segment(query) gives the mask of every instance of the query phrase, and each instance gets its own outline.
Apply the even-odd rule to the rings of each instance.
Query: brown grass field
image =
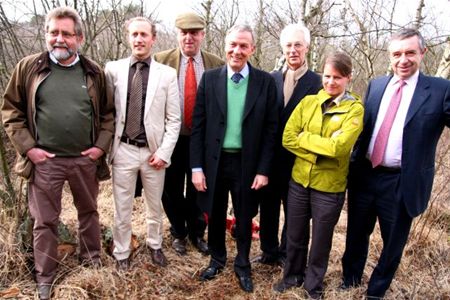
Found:
[[[167,219],[165,219],[165,229],[163,249],[169,261],[169,266],[163,269],[153,265],[145,245],[145,209],[142,199],[138,198],[135,202],[133,214],[133,232],[137,238],[137,247],[133,255],[132,269],[123,275],[116,272],[114,259],[107,252],[107,247],[103,247],[102,258],[103,266],[97,270],[79,266],[76,254],[70,245],[61,258],[56,281],[53,290],[53,299],[308,299],[305,291],[301,288],[295,288],[283,294],[273,292],[271,286],[282,277],[282,268],[253,264],[252,268],[255,291],[249,295],[240,290],[232,268],[233,259],[235,254],[235,244],[231,236],[227,234],[228,263],[224,271],[217,279],[204,283],[198,280],[198,273],[208,265],[209,258],[201,255],[189,245],[187,256],[180,257],[170,248],[171,240]],[[443,159],[439,159],[433,194],[429,207],[423,215],[415,219],[409,241],[400,266],[385,299],[450,299],[450,201],[448,184],[450,177],[449,157],[448,142],[441,152]],[[0,299],[38,299],[32,275],[28,266],[31,254],[23,252],[16,238],[16,217],[7,215],[1,206],[2,210],[0,216]],[[344,250],[346,229],[346,210],[345,207],[335,231],[329,266],[325,279],[326,288],[324,299],[363,299],[368,278],[375,265],[382,247],[378,227],[372,237],[369,257],[364,275],[364,283],[362,287],[343,292],[338,290],[341,276],[341,258]],[[111,227],[113,220],[113,201],[110,181],[102,183],[98,201],[101,224],[104,228]],[[69,189],[65,188],[61,221],[66,224],[71,234],[76,236],[77,220]],[[251,258],[259,253],[259,241],[254,239],[251,251]]]

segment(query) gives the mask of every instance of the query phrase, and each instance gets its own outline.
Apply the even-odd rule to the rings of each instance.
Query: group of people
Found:
[[[33,238],[35,277],[40,299],[49,299],[57,268],[58,221],[61,210],[61,195],[64,182],[68,182],[78,214],[79,261],[82,265],[100,267],[100,227],[97,209],[98,181],[110,178],[106,157],[111,165],[114,202],[114,255],[118,271],[127,271],[131,266],[131,218],[137,181],[142,182],[146,207],[147,236],[146,241],[153,263],[165,267],[168,262],[162,250],[163,209],[170,220],[173,249],[180,255],[187,255],[188,241],[201,253],[210,255],[209,265],[198,276],[203,281],[214,279],[225,267],[227,259],[225,228],[229,193],[236,219],[235,235],[237,248],[234,269],[241,290],[253,292],[250,253],[253,218],[260,212],[261,254],[251,262],[283,265],[283,278],[272,287],[277,293],[301,285],[314,300],[323,297],[325,275],[334,232],[348,188],[348,219],[346,249],[343,258],[343,290],[361,285],[371,234],[378,218],[384,248],[368,283],[367,297],[382,298],[388,289],[401,258],[413,219],[425,210],[431,193],[436,145],[444,126],[450,127],[450,81],[424,75],[419,69],[426,50],[424,39],[417,30],[403,29],[391,37],[388,49],[393,74],[370,81],[364,100],[349,90],[353,69],[350,57],[341,51],[326,56],[320,75],[309,70],[305,57],[309,49],[310,33],[306,27],[296,24],[287,25],[280,34],[280,43],[286,62],[284,70],[270,74],[256,68],[248,62],[256,48],[252,28],[246,25],[233,25],[225,37],[225,61],[201,49],[206,24],[203,18],[194,13],[180,14],[176,20],[178,47],[151,55],[156,33],[154,24],[145,17],[133,17],[124,25],[132,56],[107,63],[104,71],[94,62],[78,52],[84,38],[80,15],[72,8],[60,7],[48,12],[45,24],[47,51],[26,57],[17,64],[6,89],[1,110],[4,127],[17,153],[16,171],[28,179],[30,213],[34,221]],[[281,201],[286,213],[280,242],[278,233]],[[207,243],[204,237],[206,227],[208,231]]]

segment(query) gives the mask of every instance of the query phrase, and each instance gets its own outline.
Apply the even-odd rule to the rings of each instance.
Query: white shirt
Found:
[[[383,166],[397,168],[401,167],[403,131],[407,113],[416,87],[419,75],[419,71],[418,71],[409,78],[405,80],[405,85],[402,91],[402,98],[392,126],[388,140],[384,157],[381,165]],[[379,131],[392,97],[399,84],[400,79],[398,76],[394,75],[388,84],[383,95],[380,105],[375,125],[369,146],[367,156],[370,160],[373,151],[375,140]]]

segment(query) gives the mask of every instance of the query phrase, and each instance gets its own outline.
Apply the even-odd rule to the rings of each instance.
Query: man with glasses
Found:
[[[77,53],[83,41],[81,18],[73,8],[59,7],[49,12],[45,22],[47,51],[26,57],[18,63],[5,90],[4,101],[1,111],[4,127],[18,155],[16,170],[20,175],[29,178],[29,210],[34,221],[33,236],[35,274],[40,299],[49,299],[52,284],[56,276],[58,260],[57,253],[59,216],[61,212],[61,196],[64,182],[68,181],[78,213],[79,229],[79,259],[82,265],[101,266],[100,255],[101,246],[99,217],[97,209],[98,181],[109,178],[109,171],[106,166],[105,157],[111,143],[114,125],[113,114],[113,103],[107,100],[104,74],[99,65]]]

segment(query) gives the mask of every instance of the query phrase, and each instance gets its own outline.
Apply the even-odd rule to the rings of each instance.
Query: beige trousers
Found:
[[[130,246],[132,230],[131,222],[136,181],[139,172],[142,180],[146,207],[147,236],[146,245],[153,249],[160,249],[162,245],[163,228],[162,224],[163,212],[161,198],[163,189],[165,173],[165,169],[157,170],[148,164],[148,160],[151,154],[147,146],[142,148],[124,143],[120,143],[112,163],[112,169],[113,191],[115,207],[113,235],[114,241],[114,249],[113,254],[116,259],[120,260],[128,258],[131,252]]]

